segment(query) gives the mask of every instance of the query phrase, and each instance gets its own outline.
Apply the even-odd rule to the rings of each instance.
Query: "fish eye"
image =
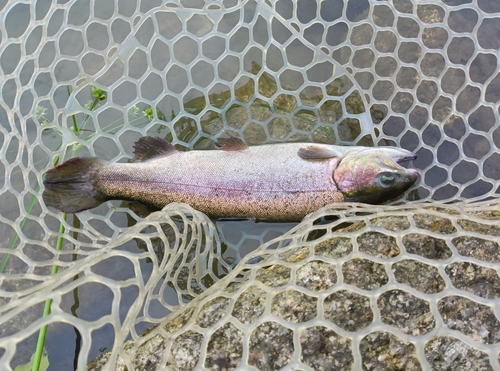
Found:
[[[389,172],[383,172],[379,174],[379,176],[380,184],[384,187],[390,187],[394,185],[396,181],[396,177],[393,173]]]

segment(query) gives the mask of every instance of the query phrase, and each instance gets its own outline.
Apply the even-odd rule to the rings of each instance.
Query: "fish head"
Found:
[[[370,148],[354,147],[352,151],[347,152],[340,162],[334,172],[333,177],[338,189],[343,193],[345,201],[361,202],[373,204],[380,203],[395,198],[404,192],[414,184],[418,177],[418,172],[414,169],[407,169],[399,164],[404,162],[414,160],[416,157],[413,153],[403,149],[385,147],[375,148]]]

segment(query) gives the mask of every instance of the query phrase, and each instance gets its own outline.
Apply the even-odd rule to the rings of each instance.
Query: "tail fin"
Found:
[[[44,201],[47,206],[55,208],[66,213],[75,213],[96,207],[106,200],[105,195],[94,187],[98,170],[107,162],[96,158],[75,158],[69,160],[58,166],[47,171],[44,183],[45,189],[42,196]]]

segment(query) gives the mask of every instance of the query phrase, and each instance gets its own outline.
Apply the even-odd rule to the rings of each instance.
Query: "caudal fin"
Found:
[[[95,182],[98,170],[107,162],[96,158],[75,158],[67,161],[62,164],[47,171],[44,183],[45,189],[42,196],[44,201],[47,206],[55,208],[66,213],[75,213],[96,207],[106,200],[106,196],[95,188]]]

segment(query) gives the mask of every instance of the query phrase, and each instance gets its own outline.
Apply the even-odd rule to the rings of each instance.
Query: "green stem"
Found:
[[[90,118],[90,115],[86,114],[85,116],[84,114],[84,118],[81,127],[77,130],[79,131],[83,130],[86,124]],[[92,111],[94,110],[96,106],[99,101],[99,99],[98,98],[94,98],[90,107],[89,110]],[[74,115],[73,116],[74,118]]]
[[[33,358],[32,371],[39,371],[41,363],[47,330],[47,325],[43,325],[40,329],[35,353]],[[57,240],[56,246],[56,250],[59,251],[62,249],[63,241],[64,241],[62,236],[65,232],[65,228],[63,222],[61,222],[59,230],[60,235]],[[51,309],[52,299],[47,299],[45,302],[42,318],[50,315]],[[72,115],[73,127],[74,134],[79,134],[81,130],[78,127],[75,115]],[[30,212],[37,198],[33,196],[27,209],[28,214]],[[18,239],[18,235],[16,233],[8,248],[13,248]],[[5,256],[0,266],[0,272],[3,270],[8,260],[8,256]],[[58,266],[54,264],[51,270],[51,275],[55,275],[58,271]],[[93,110],[96,106],[99,100],[98,98],[95,98],[89,110]],[[53,160],[53,164],[55,167],[59,160],[59,155]],[[67,219],[67,214],[62,212],[62,217],[65,222]],[[72,95],[69,85],[67,88],[68,96]],[[19,227],[22,228],[27,218],[24,218]],[[88,116],[82,125],[82,130],[88,119]],[[40,191],[40,186],[37,186],[36,193]],[[73,155],[76,150],[75,146],[73,149]]]
[[[41,363],[43,352],[45,340],[47,329],[47,325],[43,325],[40,330],[35,353],[32,366],[32,371],[38,371]],[[43,317],[49,316],[52,302],[52,299],[47,299],[44,306]],[[56,250],[61,251],[63,242],[63,237],[59,236],[57,240]],[[58,268],[57,264],[52,266],[51,274],[54,275],[58,272]],[[65,230],[64,224],[61,222],[59,230],[60,235],[64,234]],[[62,213],[63,219],[65,222],[67,218],[67,213]]]
[[[77,133],[78,131],[78,126],[77,124],[75,115],[72,115],[73,127],[74,132]],[[68,98],[71,94],[71,91],[69,85],[67,86]]]
[[[80,333],[76,327],[74,327],[76,342],[75,348],[74,367],[76,371],[78,363],[79,352],[81,348],[81,344],[82,338]],[[71,308],[71,312],[76,319],[78,317],[77,312],[79,306],[78,287],[73,288],[73,297],[74,303]],[[73,215],[73,226],[74,230],[73,234],[73,238],[75,241],[78,240],[78,231],[81,227],[81,223],[76,215]],[[74,253],[72,256],[72,261],[76,262],[78,258],[78,254]],[[79,277],[79,272],[73,277],[73,281],[76,281]]]

